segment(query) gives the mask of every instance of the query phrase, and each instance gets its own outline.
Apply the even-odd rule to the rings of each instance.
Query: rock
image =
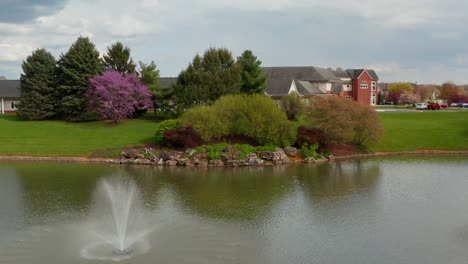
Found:
[[[258,157],[255,153],[248,153],[246,159],[245,157],[244,162],[245,166],[255,166],[263,164],[264,161]]]
[[[304,161],[301,162],[306,163],[316,163],[317,162],[316,159],[315,159],[311,157],[308,157],[302,160]]]
[[[149,160],[152,162],[158,162],[160,159],[156,156],[154,155],[150,155]]]
[[[162,159],[157,159],[159,160],[154,163],[154,164],[158,166],[160,166],[164,165],[164,160]]]
[[[171,157],[168,152],[164,151],[160,151],[157,156],[159,158],[163,160],[164,161],[170,160],[171,158]]]
[[[139,151],[136,149],[129,149],[129,150],[122,152],[121,153],[121,158],[131,159],[135,159],[137,155],[138,153],[139,155]]]
[[[283,149],[279,148],[275,151],[258,151],[257,153],[260,158],[264,160],[277,162],[279,163],[283,163],[286,161],[288,161],[288,159]]]
[[[222,153],[221,156],[221,160],[225,161],[229,160],[234,159],[233,155],[229,153]]]
[[[177,165],[180,166],[185,166],[189,163],[189,159],[187,158],[180,158],[182,159],[177,159]]]
[[[297,154],[297,149],[293,147],[286,147],[283,149],[286,155],[289,156],[293,157],[297,156],[298,152]]]
[[[145,158],[144,154],[142,154],[138,153],[137,155],[136,153],[136,159],[144,159]]]
[[[211,160],[208,162],[208,166],[213,167],[220,167],[224,166],[224,164],[222,160]]]
[[[153,152],[152,148],[144,148],[144,152],[148,155],[153,155]]]
[[[167,166],[176,166],[178,162],[175,160],[166,160],[165,162],[164,160],[164,165]]]
[[[197,151],[195,149],[191,149],[190,148],[186,149],[184,153],[189,156],[193,156]]]
[[[226,161],[226,166],[233,167],[238,167],[244,164],[241,162],[243,161],[235,159],[231,159]]]

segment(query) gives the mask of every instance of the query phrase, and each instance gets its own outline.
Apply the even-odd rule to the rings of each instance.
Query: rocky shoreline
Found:
[[[311,163],[328,162],[334,157],[322,158],[313,158],[311,157],[303,159],[298,155],[297,149],[292,147],[278,148],[274,151],[260,151],[248,153],[244,157],[240,158],[241,153],[227,146],[220,154],[220,159],[208,159],[206,151],[199,153],[193,149],[188,149],[184,151],[158,151],[154,152],[151,148],[144,149],[144,155],[138,149],[131,149],[120,154],[121,158],[109,162],[115,164],[133,164],[142,165],[165,166],[205,167],[237,167],[258,166],[297,163]]]

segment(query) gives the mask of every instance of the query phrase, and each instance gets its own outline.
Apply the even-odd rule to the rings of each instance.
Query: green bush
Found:
[[[319,145],[318,143],[312,144],[304,143],[299,150],[299,154],[302,158],[306,158],[310,157],[315,158],[319,158],[321,155],[317,153],[317,149],[318,149]]]
[[[193,108],[186,112],[181,118],[181,122],[184,126],[191,125],[197,133],[201,135],[202,139],[206,141],[225,138],[229,136],[234,136],[238,135],[250,137],[262,145],[285,146],[289,146],[294,143],[295,139],[292,123],[287,120],[286,114],[279,109],[271,98],[260,95],[230,95],[222,97],[210,106],[201,106]]]
[[[169,119],[162,122],[161,122],[156,130],[155,136],[156,138],[156,144],[160,146],[165,145],[164,134],[167,131],[176,129],[180,127],[180,122],[177,120],[173,119]]]

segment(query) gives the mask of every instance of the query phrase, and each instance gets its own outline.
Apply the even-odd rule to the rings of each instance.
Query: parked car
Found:
[[[440,105],[437,103],[428,103],[427,105],[427,109],[430,110],[440,110]]]
[[[451,102],[450,107],[459,107],[459,104],[457,103],[452,103]]]
[[[415,106],[417,110],[427,110],[428,108],[427,109],[427,104],[425,103],[417,103]]]
[[[440,108],[445,109],[449,106],[446,104],[440,104]]]
[[[460,108],[468,108],[468,103],[462,103],[461,105],[460,103]]]

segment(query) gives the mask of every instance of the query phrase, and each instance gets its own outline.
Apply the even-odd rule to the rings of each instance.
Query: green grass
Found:
[[[384,134],[380,142],[369,146],[372,151],[404,151],[430,149],[451,150],[468,150],[468,111],[446,112],[442,111],[432,111],[404,113],[380,113],[384,126]]]
[[[132,145],[137,145],[154,143],[154,134],[158,124],[156,121],[147,119],[126,120],[117,126],[105,121],[76,123],[57,121],[21,121],[14,115],[0,115],[0,155],[24,155],[47,156],[82,156],[89,155],[96,152],[111,149],[110,153],[119,152],[121,148]]]

